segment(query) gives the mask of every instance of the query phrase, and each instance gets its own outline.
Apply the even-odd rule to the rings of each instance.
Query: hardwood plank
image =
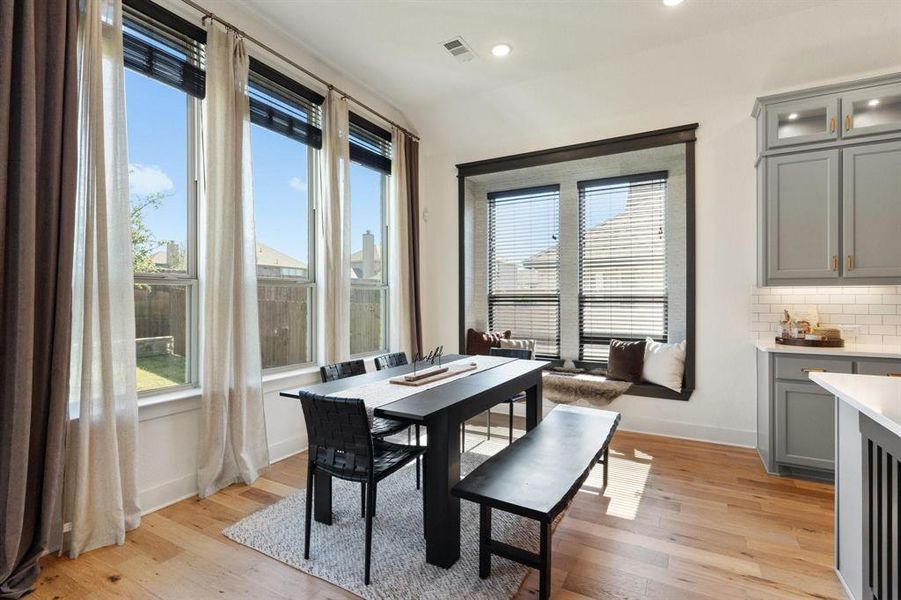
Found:
[[[831,484],[773,477],[765,473],[754,450],[619,431],[611,444],[610,486],[599,489],[603,466],[595,469],[554,533],[552,597],[559,600],[583,600],[601,598],[664,599],[668,600],[726,598],[781,600],[804,598],[844,598],[833,571],[833,489]],[[33,595],[34,599],[83,600],[118,598],[161,600],[189,598],[302,598],[314,600],[354,598],[352,594],[231,541],[220,533],[224,527],[305,487],[306,454],[298,454],[276,464],[252,486],[232,486],[208,499],[190,498],[145,517],[140,528],[128,534],[124,546],[95,550],[74,561],[49,555],[42,560],[44,570]],[[516,596],[517,600],[537,598],[538,576],[531,570]],[[490,443],[502,447],[503,440],[492,439]]]

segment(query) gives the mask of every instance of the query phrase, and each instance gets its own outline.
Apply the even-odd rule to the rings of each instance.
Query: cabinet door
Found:
[[[843,149],[843,226],[844,274],[845,278],[874,277],[901,277],[901,142],[886,143]]]
[[[901,377],[901,362],[888,360],[884,361],[870,360],[863,359],[856,361],[858,374],[867,375]]]
[[[834,469],[834,397],[815,384],[775,382],[775,395],[776,460],[781,464],[829,470]]]
[[[767,147],[772,148],[807,143],[826,141],[837,139],[838,135],[837,115],[838,97],[833,95],[779,103],[768,106],[766,110],[767,130]]]
[[[901,84],[890,84],[865,89],[845,94],[841,96],[842,119],[842,137],[846,138],[865,135],[869,135],[901,131]]]
[[[767,158],[767,279],[817,279],[838,277],[839,245],[839,150],[828,150]]]

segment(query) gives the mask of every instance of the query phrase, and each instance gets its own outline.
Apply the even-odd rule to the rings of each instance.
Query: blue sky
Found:
[[[126,69],[126,103],[131,199],[155,192],[170,194],[159,208],[145,210],[145,222],[158,240],[174,240],[184,245],[187,238],[187,96],[181,91]],[[308,264],[308,187],[307,147],[299,142],[257,126],[251,126],[251,136],[256,229],[258,241]],[[360,250],[363,233],[368,229],[377,234],[376,244],[380,244],[381,200],[381,174],[359,165],[351,165],[351,217],[352,251]]]

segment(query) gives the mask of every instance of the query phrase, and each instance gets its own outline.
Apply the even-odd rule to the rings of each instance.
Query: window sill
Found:
[[[287,389],[297,388],[319,382],[319,367],[315,365],[308,365],[297,369],[273,371],[268,373],[264,372],[262,380],[264,394],[283,391]]]
[[[144,422],[180,413],[200,409],[202,390],[198,387],[189,387],[166,392],[139,397],[138,401],[139,421]]]

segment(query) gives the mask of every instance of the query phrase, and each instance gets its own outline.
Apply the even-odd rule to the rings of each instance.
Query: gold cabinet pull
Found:
[[[847,265],[847,269],[848,271],[853,270],[854,266],[853,256],[848,254],[846,263]]]
[[[888,373],[887,376],[890,377],[897,378],[901,378],[901,372],[894,372],[892,373]]]
[[[827,372],[827,370],[823,368],[802,368],[801,371],[803,373],[812,373],[823,372]]]
[[[836,129],[836,118],[834,115],[830,120],[830,133],[834,133]]]
[[[851,116],[852,115],[848,114],[845,117],[845,130],[848,131],[851,129]]]
[[[839,259],[837,255],[832,256],[832,270],[837,272],[839,263]]]

